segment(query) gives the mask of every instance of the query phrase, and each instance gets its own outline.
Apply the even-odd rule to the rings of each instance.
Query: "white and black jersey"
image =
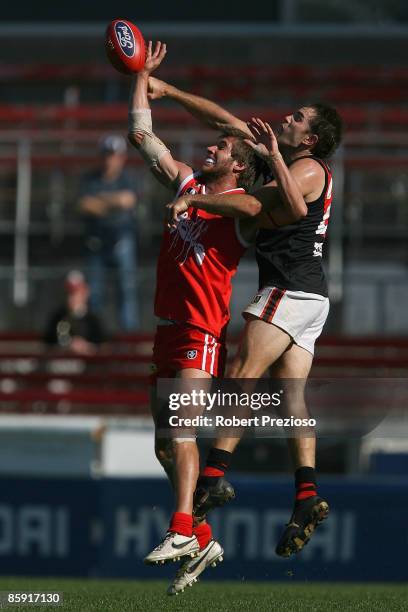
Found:
[[[313,202],[307,203],[308,209],[307,215],[295,223],[274,229],[261,229],[258,233],[256,244],[256,257],[259,268],[259,285],[261,289],[266,286],[317,294],[327,297],[327,284],[322,264],[323,245],[329,220],[332,197],[332,175],[329,166],[320,159],[314,156],[307,156],[308,159],[313,159],[322,166],[325,172],[325,185],[319,198]]]

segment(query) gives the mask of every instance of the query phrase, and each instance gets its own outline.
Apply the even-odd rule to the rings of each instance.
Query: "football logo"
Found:
[[[120,21],[115,24],[115,31],[117,39],[122,49],[126,56],[130,58],[134,56],[135,52],[135,42],[133,33],[126,23]]]
[[[192,360],[196,358],[197,354],[197,350],[190,350],[186,352],[187,359]]]

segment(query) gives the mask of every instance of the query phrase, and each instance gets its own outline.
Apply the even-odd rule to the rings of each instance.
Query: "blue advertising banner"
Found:
[[[237,499],[211,515],[213,530],[225,550],[225,561],[209,574],[212,579],[306,580],[343,580],[402,581],[408,579],[408,566],[405,555],[408,532],[406,517],[408,502],[408,479],[381,480],[377,477],[353,479],[337,478],[321,479],[320,491],[329,501],[331,508],[329,519],[320,526],[303,552],[294,559],[280,559],[274,552],[277,539],[290,516],[293,491],[292,481],[274,478],[241,478],[232,476],[231,480],[236,488]],[[0,480],[0,573],[11,575],[99,576],[154,579],[172,576],[176,567],[147,567],[141,560],[159,542],[166,530],[173,503],[169,485],[162,479],[4,479]]]
[[[97,488],[91,480],[13,478],[0,478],[0,573],[12,575],[85,575],[97,564],[98,550],[92,545],[92,522],[98,513],[97,505],[98,501]]]

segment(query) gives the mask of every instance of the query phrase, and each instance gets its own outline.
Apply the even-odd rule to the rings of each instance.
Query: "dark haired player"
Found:
[[[155,377],[202,378],[209,379],[223,374],[225,333],[229,318],[229,304],[231,293],[231,280],[236,271],[240,259],[254,234],[246,219],[240,221],[211,213],[191,209],[183,214],[176,228],[165,227],[157,269],[157,284],[155,300],[155,314],[158,318],[153,353]],[[153,132],[147,93],[149,74],[159,66],[166,53],[166,46],[158,42],[153,53],[150,41],[144,69],[135,76],[130,97],[129,122],[129,140],[138,149],[156,177],[178,194],[227,193],[233,197],[242,194],[255,183],[261,165],[259,159],[243,139],[232,135],[233,128],[218,138],[216,144],[208,147],[206,157],[200,172],[194,173],[188,165],[175,161],[167,148]],[[146,563],[161,563],[185,557],[193,557],[191,571],[181,573],[170,588],[170,594],[177,593],[194,580],[204,569],[222,558],[223,550],[212,538],[210,526],[205,523],[193,526],[193,496],[199,473],[199,456],[195,437],[161,438],[156,433],[155,448],[158,458],[174,486],[176,498],[176,510],[173,515],[165,538],[145,559]],[[152,407],[156,428],[160,428],[157,398],[153,396]],[[250,205],[245,207],[244,216],[251,215]]]
[[[229,125],[244,131],[257,142],[247,141],[269,166],[271,176],[264,186],[252,195],[247,194],[232,198],[227,195],[207,196],[184,196],[170,206],[174,218],[192,208],[229,216],[241,216],[245,204],[258,206],[260,224],[269,223],[269,228],[260,229],[256,241],[256,253],[259,270],[259,291],[244,312],[246,324],[239,351],[228,373],[229,377],[257,379],[270,367],[273,378],[306,380],[311,369],[315,342],[321,333],[329,311],[327,286],[322,264],[322,250],[329,220],[332,197],[332,177],[330,168],[324,160],[333,153],[341,141],[342,121],[335,108],[320,103],[305,106],[286,116],[275,135],[269,124],[257,119],[247,125],[210,101],[184,93],[164,83],[152,79],[150,86],[153,96],[167,95],[181,102],[188,110],[219,129]],[[296,497],[292,516],[277,546],[277,555],[288,556],[301,550],[317,526],[328,514],[328,503],[317,495],[315,468],[315,436],[288,438],[295,469]],[[230,488],[223,477],[240,438],[224,438],[216,440],[207,458],[207,464],[198,482],[195,498],[195,514],[201,515],[230,498]]]

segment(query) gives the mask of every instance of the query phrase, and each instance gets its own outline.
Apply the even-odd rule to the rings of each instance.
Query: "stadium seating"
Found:
[[[270,100],[271,92],[288,97],[307,97],[311,94],[321,93],[321,97],[338,103],[343,101],[387,103],[392,102],[404,103],[408,84],[408,70],[404,67],[395,67],[376,65],[318,65],[286,64],[272,65],[257,63],[237,66],[185,63],[181,65],[168,65],[161,68],[160,75],[163,79],[182,84],[187,82],[190,89],[198,93],[215,96],[225,102],[243,98],[250,103],[253,99],[259,99],[259,93]],[[114,72],[108,64],[46,64],[37,63],[21,65],[0,64],[0,78],[18,84],[22,82],[49,83],[51,79],[57,84],[74,83],[85,90],[93,85],[113,81],[127,84],[126,78]]]
[[[129,415],[146,414],[148,410],[148,382],[152,340],[152,335],[117,336],[98,354],[90,356],[76,356],[63,351],[46,350],[37,334],[12,334],[2,333],[0,337],[0,413],[102,414],[117,415]],[[324,337],[319,343],[312,374],[314,378],[384,377],[391,378],[403,375],[408,366],[408,341],[399,339],[330,337]],[[230,355],[234,353],[238,339],[234,338],[230,343]]]
[[[312,64],[264,64],[260,60],[234,65],[216,65],[212,56],[208,64],[174,62],[162,66],[160,76],[188,89],[216,99],[245,119],[257,114],[277,122],[300,100],[321,97],[338,104],[347,126],[344,149],[338,155],[335,176],[335,204],[344,204],[337,220],[342,218],[341,239],[347,264],[363,261],[404,261],[407,241],[406,206],[408,151],[406,98],[408,86],[408,70],[404,67],[376,64],[367,65],[337,64],[329,61]],[[9,88],[0,109],[0,128],[2,135],[0,154],[0,191],[2,206],[0,212],[0,254],[5,292],[5,309],[13,310],[9,279],[14,275],[12,255],[15,230],[16,175],[23,145],[28,142],[31,179],[29,241],[30,269],[36,268],[29,289],[38,301],[46,283],[56,288],[66,269],[80,266],[82,228],[76,205],[81,175],[95,166],[97,159],[97,142],[101,135],[111,131],[126,132],[129,80],[115,72],[107,63],[47,64],[33,57],[32,64],[0,64],[0,75]],[[142,275],[157,255],[158,240],[162,230],[162,206],[168,197],[150,178],[138,156],[132,152],[129,161],[139,198],[136,214],[139,222],[139,255]],[[202,160],[203,150],[212,132],[203,130],[197,121],[175,104],[164,100],[155,105],[154,120],[155,128],[178,158],[197,164]],[[151,297],[143,277],[139,288],[147,304]],[[336,319],[336,333],[341,333],[342,318]],[[33,327],[40,329],[43,322],[37,317]],[[147,324],[151,330],[152,321],[146,317]],[[343,191],[340,185],[344,174]]]

